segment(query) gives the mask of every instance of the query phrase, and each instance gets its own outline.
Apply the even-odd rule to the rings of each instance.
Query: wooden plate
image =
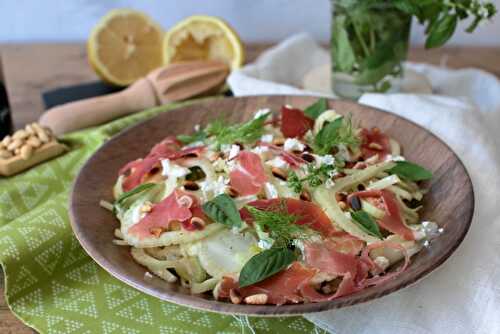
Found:
[[[101,147],[86,163],[76,179],[71,197],[70,209],[71,221],[74,232],[83,247],[94,260],[112,275],[139,290],[164,300],[200,309],[225,313],[259,315],[289,315],[316,312],[356,304],[378,298],[403,288],[423,277],[443,263],[459,245],[468,231],[473,213],[474,199],[471,181],[462,163],[446,144],[428,131],[409,121],[386,112],[347,101],[330,100],[329,105],[342,114],[352,113],[354,119],[366,127],[376,126],[400,142],[407,158],[428,168],[435,174],[429,186],[429,192],[425,197],[422,213],[423,219],[437,222],[445,232],[428,247],[414,256],[408,269],[395,279],[380,286],[372,287],[351,295],[328,302],[278,306],[238,305],[213,300],[210,296],[191,295],[177,284],[170,284],[157,278],[145,278],[145,268],[135,263],[130,256],[128,247],[117,246],[112,243],[114,230],[119,224],[111,213],[99,206],[100,199],[112,201],[112,187],[116,179],[118,170],[127,162],[146,155],[152,146],[168,135],[191,133],[195,124],[205,125],[210,121],[221,116],[233,122],[249,119],[257,109],[267,107],[278,110],[284,103],[303,108],[314,102],[316,98],[296,96],[258,96],[252,97],[209,100],[167,112],[133,127],[117,135]]]

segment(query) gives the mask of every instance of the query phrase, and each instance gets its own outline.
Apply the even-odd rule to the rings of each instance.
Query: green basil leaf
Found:
[[[157,184],[155,183],[145,183],[138,186],[127,192],[121,194],[117,199],[113,205],[113,213],[116,213],[117,207],[121,205],[125,200],[133,196],[151,188],[155,186]]]
[[[456,28],[458,19],[456,15],[454,15],[447,13],[439,19],[434,22],[429,31],[425,46],[427,49],[432,48],[439,47],[443,45],[450,39],[454,32]]]
[[[430,171],[416,164],[406,161],[397,161],[396,166],[387,171],[390,173],[395,174],[411,181],[422,181],[431,179],[433,175]]]
[[[226,194],[222,194],[209,201],[202,205],[202,208],[205,214],[213,220],[218,223],[220,223],[230,227],[240,227],[243,223],[240,216],[239,212],[233,200]]]
[[[350,72],[353,68],[356,62],[356,58],[347,29],[348,23],[347,17],[344,15],[335,15],[332,25],[332,54],[333,66],[335,71],[346,72]]]
[[[373,218],[366,212],[362,210],[357,211],[351,212],[351,216],[354,220],[356,222],[360,225],[360,227],[368,233],[381,239],[383,239],[383,237],[377,224]]]
[[[281,271],[289,266],[293,262],[296,260],[296,256],[294,252],[287,248],[271,248],[260,253],[254,256],[245,264],[240,273],[239,278],[239,286],[242,287],[248,286],[259,282]]]
[[[328,109],[327,99],[325,98],[320,98],[319,100],[305,109],[304,112],[307,116],[313,119],[317,118],[324,112]]]
[[[191,181],[197,181],[206,177],[206,175],[202,169],[198,166],[192,166],[194,167],[189,167],[190,173],[185,176],[185,179]]]

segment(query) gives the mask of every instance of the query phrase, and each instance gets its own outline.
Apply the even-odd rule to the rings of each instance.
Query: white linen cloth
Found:
[[[416,284],[377,300],[355,306],[320,313],[305,315],[310,321],[332,333],[468,333],[500,333],[500,210],[497,202],[500,198],[500,82],[496,77],[483,71],[474,69],[450,70],[429,65],[408,63],[406,67],[426,77],[431,84],[434,95],[409,92],[389,95],[377,94],[366,94],[360,99],[361,103],[381,108],[411,120],[426,128],[444,140],[461,158],[471,176],[475,192],[475,210],[471,229],[461,246],[440,268]],[[228,82],[236,96],[266,94],[302,94],[325,95],[317,92],[300,90],[300,85],[305,74],[313,68],[328,63],[328,52],[320,47],[308,36],[302,34],[291,38],[265,53],[254,63],[232,74]]]

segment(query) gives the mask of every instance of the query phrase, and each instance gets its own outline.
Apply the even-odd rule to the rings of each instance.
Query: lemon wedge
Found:
[[[159,67],[163,64],[162,55],[162,40],[164,34],[162,28],[149,17],[141,12],[128,9],[115,9],[106,14],[94,28],[91,33],[87,43],[89,63],[103,80],[109,83],[120,86],[126,86],[146,75],[152,70]]]
[[[245,57],[245,52],[241,41],[237,33],[224,21],[218,17],[197,15],[188,17],[175,25],[165,35],[163,43],[163,56],[164,64],[167,64],[184,61],[203,60],[218,60],[227,64],[232,69],[237,69],[243,65]]]

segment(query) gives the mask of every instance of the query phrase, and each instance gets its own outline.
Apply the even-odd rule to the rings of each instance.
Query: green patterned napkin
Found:
[[[66,154],[12,178],[0,179],[0,262],[4,270],[6,299],[13,312],[26,324],[43,333],[232,333],[254,332],[261,333],[311,333],[317,329],[303,317],[283,318],[241,318],[199,311],[162,301],[142,293],[112,277],[95,263],[82,249],[72,233],[68,216],[68,195],[71,184],[83,163],[103,142],[124,128],[173,107],[174,106],[156,108],[118,120],[103,126],[68,135],[64,139],[72,149]]]

